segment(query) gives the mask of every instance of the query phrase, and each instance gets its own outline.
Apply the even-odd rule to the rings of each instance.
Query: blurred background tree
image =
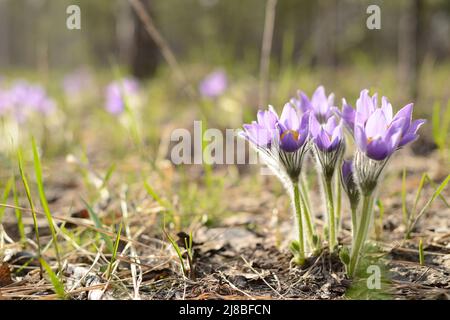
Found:
[[[433,65],[448,62],[450,50],[450,2],[446,0],[408,0],[390,1],[372,0],[368,1],[344,0],[279,0],[277,4],[272,53],[271,73],[284,66],[299,65],[314,69],[318,66],[334,69],[347,66],[388,64],[396,67],[399,82],[409,95],[415,98],[418,94],[421,68],[426,61]],[[82,65],[92,65],[96,67],[109,67],[112,61],[125,65],[138,78],[152,77],[162,62],[159,52],[126,0],[0,0],[0,68],[4,70],[15,68],[34,68],[44,75],[50,70],[69,70]],[[231,1],[219,0],[141,0],[152,16],[159,30],[169,42],[178,59],[185,63],[201,63],[206,65],[227,67],[257,75],[264,20],[265,1],[259,0]],[[82,30],[69,30],[65,27],[66,9],[69,4],[78,4],[81,9]],[[371,3],[381,7],[381,30],[370,30],[366,28],[367,8]]]

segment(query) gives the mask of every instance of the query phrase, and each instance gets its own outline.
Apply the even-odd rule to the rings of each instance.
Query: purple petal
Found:
[[[243,127],[246,132],[246,136],[250,142],[254,143],[258,146],[265,147],[269,145],[270,145],[272,138],[272,132],[263,127],[258,124],[254,123],[250,124],[244,124]]]
[[[389,150],[388,145],[381,137],[374,140],[370,141],[367,145],[366,155],[370,158],[374,160],[382,160],[386,159],[389,155]]]
[[[290,131],[285,132],[287,133],[281,135],[280,145],[281,149],[287,152],[293,152],[297,150],[298,150],[301,145],[299,144],[299,140],[294,137],[294,132]]]
[[[381,109],[377,109],[369,118],[367,121],[365,128],[365,132],[367,136],[367,137],[376,138],[374,137],[384,136],[388,124],[384,115],[384,114]]]
[[[329,151],[329,149],[331,145],[331,141],[329,136],[323,128],[321,128],[318,134],[314,139],[314,141],[318,148],[323,151]]]
[[[310,115],[310,120],[309,124],[310,128],[310,132],[313,137],[316,137],[319,133],[321,129],[321,126],[316,117],[312,112]]]
[[[360,150],[364,152],[367,150],[367,138],[363,128],[360,126],[356,126],[355,129],[355,141]]]
[[[407,121],[404,124],[403,131],[405,135],[410,126],[412,120],[413,104],[411,103],[399,110],[395,116],[394,115],[393,121],[400,118],[406,118]]]
[[[341,116],[346,126],[353,132],[355,124],[355,119],[356,113],[354,109],[348,104],[347,103],[345,99],[343,99],[343,107]]]
[[[351,160],[343,160],[342,169],[342,175],[344,179],[345,180],[346,180],[352,175],[353,169],[353,161]]]
[[[287,129],[292,130],[298,130],[300,126],[300,120],[295,108],[290,104],[286,103],[283,109],[280,119],[280,123],[282,123]]]
[[[387,98],[383,96],[382,99],[382,104],[381,108],[385,116],[388,123],[390,123],[393,119],[393,113],[392,106],[389,102]]]
[[[306,94],[300,91],[298,93],[300,99],[297,101],[299,102],[298,106],[300,110],[304,113],[305,113],[311,110],[312,108],[312,107],[311,103]]]
[[[417,139],[418,135],[417,134],[418,129],[427,121],[423,119],[419,119],[414,121],[409,128],[408,132],[404,135],[400,141],[398,146],[399,148]]]

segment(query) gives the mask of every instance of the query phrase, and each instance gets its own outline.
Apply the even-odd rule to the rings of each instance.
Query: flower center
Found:
[[[293,130],[287,130],[283,132],[281,136],[281,139],[283,139],[286,135],[290,133],[295,140],[298,141],[298,140],[300,136],[300,135],[297,131]]]

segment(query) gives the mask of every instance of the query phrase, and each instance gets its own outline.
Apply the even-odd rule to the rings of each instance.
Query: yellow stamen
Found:
[[[297,142],[298,140],[300,136],[300,135],[297,131],[291,130],[287,130],[282,133],[281,138],[282,139],[284,138],[286,134],[291,133],[293,137]]]

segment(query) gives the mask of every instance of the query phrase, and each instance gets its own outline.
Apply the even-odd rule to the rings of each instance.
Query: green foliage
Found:
[[[450,180],[450,175],[448,175],[444,181],[437,187],[435,189],[432,195],[422,208],[417,214],[416,209],[425,181],[428,180],[432,185],[432,181],[425,172],[423,175],[416,194],[416,199],[414,203],[413,210],[409,214],[408,218],[408,222],[405,233],[405,238],[410,238],[410,234],[420,218],[424,215],[430,206],[437,197],[440,197],[445,204],[450,207],[446,200],[440,195],[445,188]]]
[[[88,211],[89,215],[95,226],[99,229],[103,229],[103,225],[100,219],[92,207],[83,199],[82,200],[83,202]],[[107,248],[111,254],[112,253],[114,252],[114,247],[113,243],[111,239],[108,235],[104,233],[100,233],[100,235],[105,243]]]
[[[448,100],[446,110],[442,112],[441,104],[436,101],[433,107],[432,120],[432,133],[434,141],[438,147],[442,155],[446,156],[450,150],[449,139],[450,141],[450,100]]]
[[[2,198],[2,204],[6,204],[7,200],[11,190],[11,188],[14,182],[14,178],[10,178],[7,182],[4,189]],[[2,206],[0,206],[0,224],[2,223],[4,214],[6,207]]]
[[[67,295],[64,288],[64,284],[63,283],[51,268],[46,262],[44,259],[40,258],[39,260],[41,265],[42,265],[48,275],[53,286],[54,290],[58,297],[58,298],[63,300],[67,299]]]
[[[36,238],[37,246],[37,254],[39,260],[41,257],[41,245],[40,241],[38,225],[37,221],[37,217],[34,204],[32,198],[31,193],[26,175],[24,171],[23,164],[23,159],[21,149],[19,148],[17,152],[18,162],[20,175],[22,179],[23,184],[26,194],[30,207],[32,215],[35,234]],[[41,272],[41,276],[42,274],[42,264],[40,264]]]
[[[57,236],[55,229],[53,220],[48,204],[45,194],[42,175],[42,171],[40,159],[37,148],[34,138],[32,138],[32,145],[34,161],[34,165],[36,180],[38,186],[38,190],[41,204],[44,210],[45,216],[46,216],[51,233],[59,269],[61,269],[61,264]]]

